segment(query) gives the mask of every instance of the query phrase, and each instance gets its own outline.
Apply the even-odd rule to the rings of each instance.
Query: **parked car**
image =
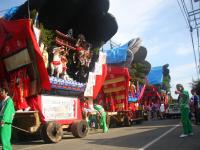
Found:
[[[180,111],[180,107],[178,103],[172,103],[174,104],[169,104],[168,111],[167,113],[166,111],[166,117],[169,118],[180,118],[181,115]]]

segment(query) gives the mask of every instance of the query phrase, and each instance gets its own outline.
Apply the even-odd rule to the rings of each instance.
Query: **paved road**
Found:
[[[131,127],[115,128],[109,130],[109,133],[104,134],[99,131],[96,133],[91,133],[85,138],[81,139],[77,139],[70,135],[65,136],[63,140],[59,143],[55,144],[44,144],[42,140],[20,143],[13,143],[13,150],[47,150],[45,149],[52,150],[200,150],[200,126],[193,126],[194,132],[194,136],[190,136],[185,138],[178,138],[181,133],[181,127],[179,124],[179,120],[174,119],[172,120],[158,120],[146,121],[139,125],[135,125]]]

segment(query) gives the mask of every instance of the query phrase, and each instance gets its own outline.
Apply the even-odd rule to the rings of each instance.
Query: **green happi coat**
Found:
[[[94,105],[94,109],[98,111],[99,112],[101,116],[100,117],[100,123],[103,129],[104,133],[108,132],[108,128],[106,124],[106,112],[105,112],[103,107],[100,105]]]
[[[10,143],[11,138],[12,126],[11,126],[15,112],[13,101],[10,97],[6,97],[6,99],[1,102],[0,118],[0,122],[4,123],[0,126],[0,138],[2,145],[2,149],[5,150],[12,150],[11,141]]]
[[[180,95],[180,100],[181,116],[181,120],[183,127],[183,133],[187,135],[191,133],[192,133],[192,127],[191,122],[189,118],[189,93],[187,91],[183,90]]]

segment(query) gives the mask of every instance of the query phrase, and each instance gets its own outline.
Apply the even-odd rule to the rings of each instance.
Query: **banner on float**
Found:
[[[76,119],[77,117],[77,103],[78,99],[74,97],[70,97],[54,96],[43,95],[41,96],[42,112],[45,118],[45,121],[57,120],[61,120]]]

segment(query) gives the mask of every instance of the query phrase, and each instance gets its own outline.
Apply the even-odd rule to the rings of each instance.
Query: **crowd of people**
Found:
[[[193,121],[196,124],[200,124],[200,97],[193,88],[191,91],[192,97],[190,97],[189,92],[185,90],[182,84],[177,84],[175,94],[178,94],[178,98],[177,102],[180,108],[181,117],[181,121],[183,128],[182,134],[180,136],[181,138],[193,135],[192,124]],[[169,110],[169,106],[164,102],[166,101],[164,97],[163,96],[164,99],[161,98],[161,100],[158,104],[158,102],[153,102],[150,104],[144,107],[144,111],[148,114],[149,117],[148,118],[153,120],[158,119],[164,119],[166,118],[166,114]]]
[[[196,123],[194,124],[199,124],[200,122],[200,102],[199,95],[196,95],[198,94],[194,91],[196,90],[191,90],[192,97],[191,98],[189,102],[190,110],[190,115],[189,113],[190,120],[192,120]]]
[[[151,104],[144,106],[144,110],[148,115],[150,120],[151,119],[165,119],[166,117],[166,115],[169,111],[169,107],[167,97],[165,93],[161,95],[161,101],[157,102],[152,102]],[[193,120],[195,124],[200,124],[200,98],[195,91],[196,90],[191,90],[192,97],[190,99],[188,93],[188,101],[186,102],[188,106],[189,110],[189,118],[192,122]],[[181,102],[182,104],[181,97],[181,96],[177,89],[176,93],[179,94],[177,102],[178,103],[180,108],[181,108]]]
[[[166,117],[166,115],[165,115],[167,111],[167,108],[165,104],[164,106],[164,102],[159,103],[161,104],[157,103],[153,103],[150,105],[144,107],[144,111],[148,114],[148,118],[151,119],[165,119]]]
[[[169,104],[168,99],[168,94],[167,96],[166,92],[163,91],[161,94],[160,100],[158,101],[159,100],[154,100],[149,104],[144,106],[144,110],[148,115],[148,119],[153,119],[153,120],[157,119],[161,119],[161,120],[166,118],[166,114],[168,111],[168,106],[169,108],[168,102]]]

